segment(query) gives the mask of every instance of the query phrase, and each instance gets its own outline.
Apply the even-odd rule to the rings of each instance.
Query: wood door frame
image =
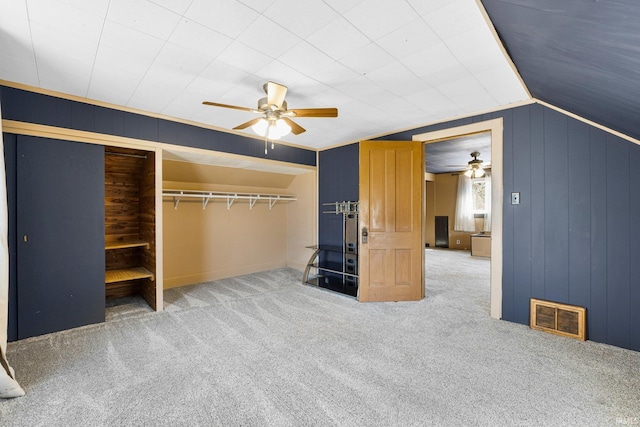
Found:
[[[502,314],[502,268],[503,248],[502,242],[503,214],[502,210],[503,194],[503,118],[497,118],[481,122],[413,135],[411,139],[421,141],[425,144],[432,143],[465,135],[490,131],[491,135],[491,176],[492,188],[491,195],[492,199],[491,208],[491,255],[490,278],[490,317],[501,320]],[[423,234],[423,248],[424,246],[424,232]]]

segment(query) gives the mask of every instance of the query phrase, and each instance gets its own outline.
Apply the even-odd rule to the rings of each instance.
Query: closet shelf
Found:
[[[184,198],[197,198],[202,199],[203,209],[205,209],[209,201],[213,199],[221,199],[226,200],[228,210],[236,200],[248,200],[250,209],[252,209],[256,202],[261,201],[269,201],[269,210],[279,201],[294,201],[298,199],[295,195],[277,194],[251,193],[224,192],[216,191],[175,190],[163,190],[163,197],[173,197],[174,204],[174,208],[177,209],[179,202]]]
[[[143,247],[147,249],[149,248],[149,242],[144,241],[135,239],[130,240],[126,240],[113,242],[109,242],[105,244],[105,250],[109,250],[129,248],[139,247]]]
[[[131,280],[148,278],[153,281],[155,280],[154,275],[150,271],[143,267],[135,267],[131,268],[127,268],[110,270],[105,271],[105,284],[127,281]]]

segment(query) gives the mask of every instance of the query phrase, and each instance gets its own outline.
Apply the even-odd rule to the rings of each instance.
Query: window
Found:
[[[472,192],[473,214],[486,214],[487,212],[485,201],[486,181],[484,177],[482,178],[477,178],[472,180]]]

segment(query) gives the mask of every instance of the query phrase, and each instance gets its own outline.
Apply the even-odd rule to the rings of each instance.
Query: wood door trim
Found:
[[[503,120],[502,117],[486,121],[419,134],[413,135],[412,140],[421,141],[425,144],[464,135],[490,131],[491,135],[492,181],[492,211],[491,268],[490,291],[490,317],[497,319],[502,318],[502,263],[503,255],[502,238],[503,214],[502,209],[503,193]]]

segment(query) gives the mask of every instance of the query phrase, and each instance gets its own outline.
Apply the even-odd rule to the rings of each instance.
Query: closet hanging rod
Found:
[[[147,155],[142,155],[125,153],[111,152],[105,151],[105,154],[110,155],[118,156],[129,157],[138,158],[147,159]]]
[[[249,206],[251,210],[256,202],[260,200],[269,201],[269,208],[271,209],[277,201],[294,201],[298,198],[294,195],[251,193],[244,193],[209,191],[179,190],[167,190],[162,193],[163,197],[173,197],[174,203],[174,208],[177,208],[179,203],[182,198],[201,198],[204,210],[211,199],[224,199],[227,203],[227,210],[231,207],[236,200],[249,200]]]

